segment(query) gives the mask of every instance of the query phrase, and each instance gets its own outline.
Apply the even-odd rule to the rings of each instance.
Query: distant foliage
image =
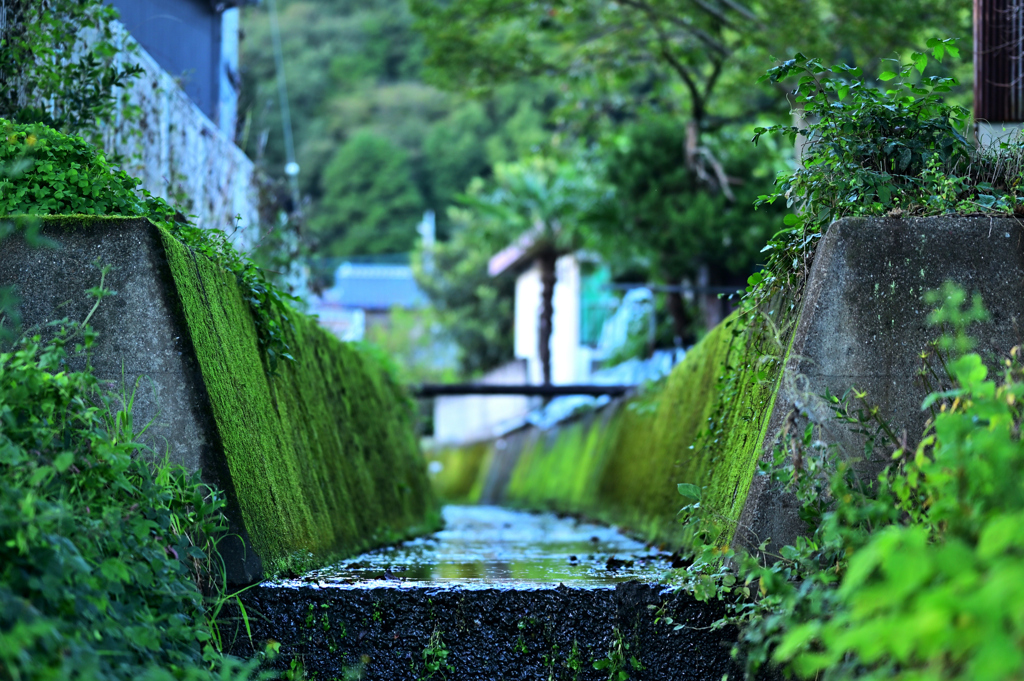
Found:
[[[708,140],[724,163],[724,170],[733,181],[732,198],[720,193],[709,192],[693,170],[686,166],[684,149],[685,133],[677,123],[667,118],[653,118],[626,128],[618,146],[611,151],[607,165],[608,179],[616,191],[616,220],[622,232],[622,240],[651,259],[652,274],[662,281],[673,282],[695,277],[701,265],[707,265],[722,275],[730,273],[746,276],[756,261],[760,250],[779,221],[778,211],[754,211],[753,203],[757,196],[769,189],[780,159],[767,148],[752,151],[725,133]]]
[[[512,277],[492,278],[487,269],[489,258],[501,248],[499,236],[483,230],[468,229],[469,214],[465,211],[452,210],[450,216],[455,229],[450,239],[436,245],[429,254],[419,250],[415,253],[414,272],[418,284],[430,299],[437,320],[443,327],[442,338],[458,345],[458,362],[461,375],[473,376],[496,367],[513,358],[513,319],[512,300],[515,282]],[[428,262],[430,270],[424,269]]]
[[[352,137],[338,149],[324,170],[322,179],[323,195],[309,222],[310,228],[325,245],[324,251],[335,256],[358,254],[399,253],[412,251],[416,237],[415,226],[422,216],[425,206],[424,200],[412,176],[408,154],[386,138],[369,132],[361,132]]]
[[[376,0],[358,3],[339,0],[278,0],[284,55],[302,193],[309,203],[306,209],[323,252],[360,254],[410,251],[417,237],[415,228],[425,208],[435,210],[439,239],[447,238],[452,228],[446,209],[474,177],[487,175],[494,163],[511,160],[552,137],[547,119],[549,86],[514,85],[479,100],[444,92],[425,83],[421,75],[425,46],[405,0]],[[272,176],[281,177],[285,161],[273,53],[268,49],[269,23],[266,5],[243,8],[242,75],[239,145]],[[354,153],[367,153],[366,137],[372,137],[386,153],[383,157],[372,148],[361,165]],[[343,164],[349,175],[328,172],[331,165]]]

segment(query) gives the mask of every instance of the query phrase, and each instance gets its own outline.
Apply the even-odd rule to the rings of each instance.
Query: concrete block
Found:
[[[90,220],[87,229],[71,220],[47,222],[40,233],[58,245],[54,248],[29,247],[21,237],[10,238],[0,248],[0,285],[14,287],[26,332],[37,329],[47,336],[46,323],[57,319],[85,320],[95,301],[85,292],[101,283],[100,263],[112,267],[103,284],[116,295],[103,299],[89,323],[100,334],[90,357],[96,376],[127,399],[134,390],[133,415],[136,429],[151,424],[143,439],[158,454],[167,453],[171,461],[193,471],[211,468],[215,434],[200,373],[157,228],[143,217]]]
[[[897,433],[905,431],[910,447],[920,441],[929,414],[920,409],[927,390],[917,376],[922,364],[919,354],[941,333],[926,322],[932,308],[924,302],[925,293],[953,280],[971,294],[980,293],[992,319],[970,329],[978,344],[977,349],[991,368],[1024,338],[1024,233],[1018,220],[982,217],[936,217],[902,219],[847,218],[833,223],[819,245],[805,289],[801,311],[763,447],[763,457],[769,459],[785,422],[796,406],[804,407],[822,427],[821,440],[837,443],[844,458],[863,458],[863,438],[829,417],[832,412],[822,398],[826,390],[840,396],[852,387],[867,392],[867,400],[878,407]],[[775,488],[762,476],[754,477],[734,542],[751,549],[768,538],[775,547],[791,542],[807,528],[797,516],[796,499]],[[878,458],[855,465],[863,479],[873,480],[888,461]]]
[[[47,322],[63,318],[85,320],[94,302],[85,292],[100,283],[99,263],[112,266],[104,285],[118,294],[103,300],[89,323],[100,335],[91,357],[96,376],[127,396],[135,391],[132,413],[137,429],[151,423],[142,440],[159,457],[166,456],[225,492],[230,535],[218,546],[232,583],[251,583],[267,574],[287,574],[438,528],[440,517],[414,433],[411,403],[401,388],[374,358],[334,338],[306,316],[293,312],[280,325],[294,360],[282,364],[272,376],[267,373],[252,312],[234,275],[144,219],[71,217],[48,218],[41,231],[57,248],[31,248],[18,236],[0,244],[0,287],[13,286],[26,324],[53,333]]]

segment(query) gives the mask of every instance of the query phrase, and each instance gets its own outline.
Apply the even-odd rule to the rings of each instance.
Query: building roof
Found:
[[[335,274],[335,283],[331,288],[325,291],[321,297],[323,304],[374,311],[388,310],[396,305],[405,308],[417,307],[426,303],[426,298],[415,282],[411,267],[404,265],[343,262],[338,268]]]

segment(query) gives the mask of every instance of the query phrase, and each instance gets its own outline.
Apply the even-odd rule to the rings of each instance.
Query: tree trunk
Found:
[[[556,279],[556,264],[557,254],[552,248],[542,251],[538,258],[542,288],[540,314],[538,331],[539,355],[542,366],[543,380],[544,385],[551,385],[551,351],[550,344],[553,326],[553,296]]]
[[[690,320],[681,292],[673,291],[667,294],[667,307],[672,318],[673,334],[675,343],[681,347],[693,341],[689,332]]]

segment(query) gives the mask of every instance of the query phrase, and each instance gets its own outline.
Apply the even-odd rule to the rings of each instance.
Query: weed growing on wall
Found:
[[[831,447],[814,444],[814,425],[790,438],[778,451],[772,474],[795,491],[802,503],[802,515],[815,528],[814,533],[783,549],[773,565],[763,566],[750,557],[737,557],[732,568],[698,578],[705,585],[704,596],[721,595],[731,602],[732,616],[722,621],[745,624],[742,636],[750,674],[771,658],[802,679],[1015,679],[1024,671],[1024,621],[1020,620],[1024,505],[1021,482],[1024,465],[1023,421],[1024,373],[1019,348],[1013,348],[999,375],[992,377],[979,355],[971,353],[967,325],[986,316],[978,301],[969,302],[962,290],[950,285],[929,300],[940,304],[930,319],[948,328],[932,350],[949,371],[942,390],[932,393],[923,404],[935,414],[919,445],[910,451],[864,408],[853,408],[838,396],[831,399],[838,416],[871,435],[868,446],[890,456],[891,463],[876,481],[858,480],[850,464],[841,460]]]
[[[23,123],[42,123],[67,133],[79,135],[95,134],[95,123],[110,118],[116,110],[130,120],[136,109],[119,101],[119,91],[143,72],[139,65],[119,63],[118,56],[123,50],[114,27],[118,15],[115,9],[99,0],[5,0],[0,6],[0,117]]]
[[[254,263],[235,250],[222,230],[200,228],[162,199],[139,187],[140,181],[114,166],[94,147],[78,137],[62,134],[44,125],[18,125],[0,118],[0,165],[12,169],[5,177],[0,177],[0,216],[24,214],[34,216],[80,214],[87,215],[114,215],[147,217],[166,228],[195,254],[206,256],[234,275],[253,314],[260,345],[266,359],[268,371],[274,374],[280,361],[293,359],[284,334],[285,327],[291,329],[291,308],[287,301],[295,299],[274,286]]]
[[[965,136],[970,123],[967,110],[944,103],[941,97],[958,83],[952,78],[924,76],[930,61],[958,55],[955,40],[928,40],[929,53],[913,53],[908,63],[891,62],[891,70],[881,74],[881,84],[865,82],[859,69],[842,65],[829,67],[799,54],[767,72],[761,80],[777,83],[796,78],[793,100],[804,124],[756,129],[754,141],[767,134],[785,135],[792,141],[803,140],[801,164],[794,172],[780,174],[775,193],[758,198],[760,206],[782,200],[794,211],[765,247],[766,261],[762,270],[751,275],[732,330],[737,348],[719,381],[717,401],[702,444],[711,460],[723,460],[735,445],[736,423],[765,424],[777,391],[815,249],[832,221],[849,216],[918,216],[951,213],[1007,216],[1024,207],[1024,153],[1018,143],[987,150],[975,148]],[[734,525],[701,529],[699,540],[725,545],[732,540]]]
[[[864,395],[827,396],[838,418],[867,435],[868,455],[891,457],[891,463],[878,480],[864,480],[820,438],[816,424],[787,433],[772,463],[761,471],[797,494],[803,518],[815,531],[763,562],[728,550],[735,522],[707,503],[708,486],[680,485],[687,502],[681,514],[696,542],[696,562],[686,575],[687,585],[699,599],[723,598],[732,610],[717,626],[742,625],[741,644],[749,676],[772,659],[800,678],[1018,679],[1024,667],[1020,651],[1024,635],[1016,584],[1019,557],[1020,472],[1020,393],[1024,388],[1024,374],[1015,349],[999,377],[990,377],[979,356],[971,353],[966,326],[984,313],[959,290],[948,287],[929,301],[940,305],[931,319],[951,329],[923,356],[931,363],[934,391],[925,404],[934,417],[920,445],[911,451],[876,414]],[[864,82],[857,68],[828,67],[799,55],[768,72],[766,80],[800,79],[793,95],[806,124],[757,130],[806,139],[801,168],[780,177],[776,194],[760,198],[763,204],[783,199],[796,211],[767,246],[767,266],[751,277],[735,332],[741,358],[725,371],[704,446],[721,456],[729,449],[729,428],[739,420],[764,419],[772,406],[764,400],[744,403],[743,396],[772,394],[779,381],[814,249],[832,221],[850,215],[891,217],[949,214],[1017,215],[1023,212],[1021,146],[1017,140],[980,150],[967,139],[968,113],[940,99],[956,81],[924,76],[929,60],[957,54],[954,41],[932,40],[929,55],[922,53],[882,74],[883,87]]]

